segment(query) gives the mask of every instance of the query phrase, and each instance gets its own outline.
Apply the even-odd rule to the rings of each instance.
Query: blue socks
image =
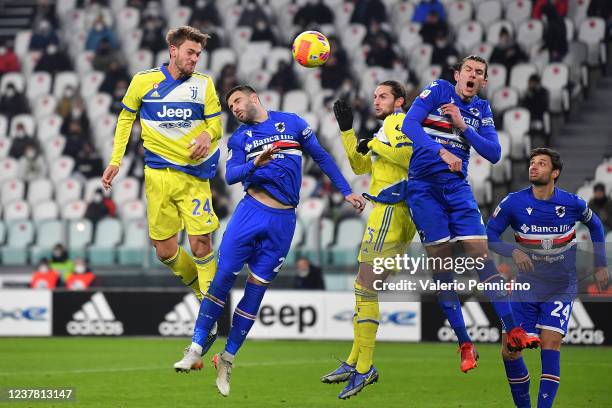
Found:
[[[257,313],[265,293],[267,286],[259,285],[247,281],[243,297],[235,309],[233,316],[231,329],[227,341],[225,351],[234,356],[242,345],[255,321]]]
[[[455,290],[454,289],[439,291],[437,294],[438,303],[442,309],[457,337],[459,344],[471,341],[466,329],[465,324],[461,310],[461,304]],[[433,278],[436,283],[453,283],[453,277],[452,272],[441,272],[439,273],[434,273]]]
[[[560,352],[556,350],[546,349],[542,349],[541,352],[542,374],[540,378],[540,385],[538,397],[538,408],[548,408],[552,407],[559,386],[560,378]]]
[[[513,316],[508,294],[504,291],[490,290],[485,290],[484,292],[490,301],[502,323],[504,329],[508,332],[516,326]],[[480,282],[494,283],[501,283],[505,282],[503,276],[499,274],[493,261],[487,261],[484,265],[483,269],[478,271]]]
[[[531,408],[530,395],[529,396],[530,377],[526,366],[522,357],[516,360],[504,360],[504,364],[507,377],[510,388],[515,405],[519,408]]]

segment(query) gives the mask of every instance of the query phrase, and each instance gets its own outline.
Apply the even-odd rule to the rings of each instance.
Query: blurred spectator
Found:
[[[59,243],[54,246],[52,251],[51,262],[49,263],[49,267],[59,272],[64,280],[65,281],[68,275],[73,272],[74,268],[74,262],[69,259],[66,249],[62,244]]]
[[[91,271],[85,261],[81,258],[76,258],[74,265],[74,271],[67,276],[66,281],[66,287],[70,290],[81,290],[88,289],[93,283],[96,277]]]
[[[155,25],[163,28],[167,25],[164,16],[164,12],[160,1],[154,0],[148,0],[144,8],[141,13],[142,21],[147,21],[151,18],[155,23]]]
[[[88,204],[85,213],[85,218],[91,221],[95,225],[102,219],[111,215],[108,208],[104,202],[104,197],[103,190],[99,187],[94,193],[91,200]]]
[[[425,22],[430,12],[434,11],[438,14],[440,21],[446,21],[446,16],[444,7],[442,3],[438,0],[421,0],[415,9],[412,18],[413,22],[421,23],[421,24]]]
[[[245,6],[237,23],[237,26],[245,26],[250,27],[254,29],[257,22],[262,19],[266,21],[269,24],[268,18],[266,14],[259,4],[254,0],[249,0]]]
[[[323,0],[308,0],[307,3],[299,8],[294,16],[293,24],[299,26],[302,30],[313,26],[318,26],[324,24],[332,24],[334,21],[334,16],[332,10],[327,6]]]
[[[72,98],[67,106],[68,108],[67,113],[63,110],[58,112],[64,119],[60,132],[63,135],[67,135],[75,133],[82,134],[89,134],[89,120],[83,106],[83,102],[80,96],[77,95]],[[79,127],[78,132],[71,122],[78,122]],[[65,107],[61,108],[65,110]]]
[[[144,181],[144,170],[145,166],[144,159],[145,152],[143,144],[139,141],[135,145],[135,151],[131,162],[127,172],[128,176],[137,178],[141,183]]]
[[[13,83],[9,83],[6,87],[4,92],[0,98],[0,112],[6,116],[9,120],[16,115],[28,112],[28,106],[26,98],[23,93],[18,91]]]
[[[126,93],[128,88],[129,84],[127,80],[122,79],[116,83],[115,88],[112,93],[112,100],[110,108],[110,112],[114,114],[119,114],[123,108],[122,104],[122,100]]]
[[[72,70],[72,65],[66,53],[55,44],[49,44],[46,50],[38,61],[33,71],[45,71],[54,75],[59,72]]]
[[[126,69],[119,61],[114,60],[110,62],[104,79],[99,88],[97,92],[112,94],[116,87],[117,82],[122,80],[129,81],[130,79]]]
[[[263,18],[258,18],[256,21],[252,31],[250,41],[254,42],[255,41],[267,41],[271,42],[272,46],[276,45],[276,40],[275,35],[272,30],[269,23],[268,23],[267,19]]]
[[[320,68],[321,76],[321,84],[322,88],[336,90],[340,88],[345,80],[352,78],[348,66],[348,58],[345,50],[335,36],[329,36],[329,40],[332,51],[326,64]]]
[[[49,22],[53,28],[58,28],[58,20],[56,15],[55,4],[56,1],[51,2],[50,0],[38,0],[37,2],[36,9],[32,25],[37,26],[39,22],[44,20]]]
[[[385,5],[381,0],[355,0],[354,5],[353,12],[351,16],[350,23],[358,23],[362,24],[366,27],[369,27],[371,21],[374,20],[381,22],[387,21]]]
[[[223,66],[220,74],[217,78],[217,81],[215,86],[221,101],[223,111],[227,113],[227,120],[225,126],[226,132],[230,133],[238,127],[239,123],[235,117],[230,111],[225,101],[225,96],[229,90],[240,83],[238,82],[236,64],[227,64]]]
[[[541,50],[547,49],[549,52],[549,62],[561,62],[567,53],[568,51],[568,45],[565,22],[563,17],[560,17],[555,7],[551,4],[548,4],[543,7],[542,11],[546,19],[546,23],[543,35],[543,41],[544,43]]]
[[[604,183],[596,183],[593,188],[593,196],[589,202],[588,205],[599,217],[604,225],[606,231],[612,230],[612,200],[610,200],[606,194],[605,187]]]
[[[489,61],[490,64],[497,63],[505,66],[509,74],[514,65],[521,62],[526,62],[528,58],[524,51],[514,41],[509,31],[504,26],[500,31],[498,44],[494,47]]]
[[[221,27],[221,20],[219,11],[215,3],[215,0],[182,0],[182,5],[192,8],[192,13],[190,23],[190,25],[199,24],[207,22],[214,26]],[[209,45],[207,42],[207,50]]]
[[[373,44],[378,36],[381,35],[385,36],[388,42],[392,44],[392,37],[390,33],[382,27],[382,23],[377,20],[371,20],[371,21],[368,27],[368,31],[363,41],[363,45],[368,45],[366,46],[372,47]]]
[[[103,164],[100,156],[91,144],[90,142],[84,142],[82,149],[77,155],[74,170],[79,173],[82,174],[85,179],[89,179],[102,176],[103,170]]]
[[[536,0],[534,6],[533,4],[532,18],[537,19],[541,19],[542,15],[542,10],[544,6],[550,3],[554,6],[560,16],[564,17],[567,16],[568,9],[569,3],[568,5],[568,0]],[[607,2],[610,0],[605,0],[603,1]],[[593,0],[591,1],[597,1]]]
[[[439,31],[435,40],[432,53],[431,64],[434,65],[438,65],[442,67],[442,72],[439,78],[450,80],[453,78],[453,66],[458,62],[459,56],[459,52],[449,40],[447,34]]]
[[[33,289],[53,289],[57,287],[60,279],[60,275],[57,271],[50,267],[47,258],[43,258],[39,263],[36,269],[33,274],[30,287]]]
[[[549,101],[549,95],[548,90],[541,86],[540,78],[538,74],[532,74],[528,81],[528,87],[524,96],[521,102],[522,106],[529,110],[531,123],[529,128],[535,132],[542,132],[544,129],[544,114],[548,111]]]
[[[211,181],[211,187],[213,208],[215,213],[220,220],[224,219],[229,216],[231,203],[228,196],[227,186],[219,171],[216,175]]]
[[[16,126],[11,145],[9,152],[9,156],[18,159],[24,155],[27,146],[31,145],[38,146],[37,140],[32,135],[28,134],[22,122],[18,122]]]
[[[53,28],[51,24],[48,20],[42,19],[35,27],[36,27],[32,34],[29,45],[29,51],[45,51],[50,44],[59,45],[59,39]]]
[[[156,54],[157,52],[166,47],[165,38],[163,31],[164,29],[163,20],[157,19],[149,15],[144,22],[144,25],[142,29],[142,38],[140,46],[142,48],[148,49]]]
[[[59,99],[56,111],[64,120],[70,115],[72,110],[74,106],[78,105],[82,106],[83,102],[81,96],[77,93],[75,88],[71,85],[69,85],[64,88],[63,93],[60,99]]]
[[[291,64],[281,59],[278,64],[278,69],[272,76],[268,85],[268,88],[276,91],[282,94],[286,93],[288,91],[293,90],[299,88],[297,79],[294,72]]]
[[[434,45],[436,38],[440,35],[448,35],[448,27],[446,22],[442,21],[437,11],[433,10],[428,13],[424,22],[423,23],[419,32],[422,38],[424,43]]]
[[[60,130],[61,134],[66,137],[66,141],[63,153],[64,155],[68,155],[76,160],[79,154],[83,149],[85,143],[91,141],[89,130],[89,121],[83,109],[79,104],[75,104],[72,109],[69,117],[65,119]]]
[[[19,177],[25,181],[32,181],[40,178],[44,178],[48,177],[47,169],[48,170],[47,164],[44,158],[40,153],[39,147],[35,144],[27,144],[24,149],[24,153],[19,159]]]
[[[89,51],[97,52],[102,42],[103,42],[105,39],[112,49],[116,49],[118,47],[118,43],[114,33],[111,28],[106,26],[101,14],[96,20],[93,25],[88,34],[85,45],[85,49]]]
[[[608,286],[605,291],[601,292],[600,291],[598,286],[597,283],[593,283],[587,286],[587,294],[590,296],[607,297],[611,297],[612,299],[612,285],[608,285]]]
[[[10,72],[20,72],[20,65],[19,60],[13,49],[5,42],[5,43],[0,46],[0,75]]]
[[[311,264],[308,258],[304,256],[297,259],[296,266],[297,272],[294,281],[294,289],[315,290],[324,290],[325,286],[322,274],[321,268]]]
[[[111,43],[107,39],[103,39],[100,43],[98,48],[92,61],[92,66],[94,70],[106,72],[109,68],[112,63],[116,62],[123,66],[123,59],[120,54],[120,53],[113,49]]]
[[[612,18],[612,2],[609,0],[591,0],[589,6],[587,10],[587,15],[590,17],[601,17],[609,23]]]
[[[392,45],[383,34],[379,34],[375,39],[370,49],[366,58],[366,62],[368,66],[377,66],[389,69],[393,68],[394,64],[398,61],[398,57],[392,47]]]

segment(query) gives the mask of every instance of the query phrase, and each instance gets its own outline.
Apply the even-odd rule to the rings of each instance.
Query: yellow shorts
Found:
[[[145,166],[145,187],[147,202],[147,214],[150,238],[154,240],[166,240],[185,228],[188,235],[204,235],[212,232],[219,227],[219,221],[213,209],[212,198],[209,181],[205,179],[201,179],[171,168],[161,169],[155,169]]]
[[[381,258],[394,257],[405,253],[416,232],[416,228],[411,218],[407,204],[404,202],[393,204],[388,204],[374,203],[374,208],[369,216],[367,225],[364,233],[358,258],[359,262],[364,262],[372,265],[374,258]]]

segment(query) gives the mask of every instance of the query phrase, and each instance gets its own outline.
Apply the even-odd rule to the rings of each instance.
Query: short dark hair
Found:
[[[606,189],[604,184],[600,182],[599,182],[594,185],[593,189],[594,193],[596,191],[601,191],[605,193]]]
[[[201,44],[204,49],[210,36],[202,32],[198,29],[194,27],[188,26],[183,26],[169,30],[166,36],[166,41],[168,46],[180,47],[184,42],[188,40],[196,42]]]
[[[378,86],[386,86],[390,87],[392,93],[395,99],[402,98],[404,99],[404,103],[402,105],[403,110],[407,102],[407,96],[405,88],[400,82],[393,80],[387,80],[378,84]]]
[[[470,60],[482,63],[485,65],[485,70],[484,74],[485,80],[488,76],[488,64],[486,60],[482,57],[478,55],[471,55],[464,57],[461,61],[457,62],[452,68],[456,71],[461,71],[462,67],[464,63]]]
[[[254,88],[249,85],[243,84],[234,87],[230,89],[227,93],[225,97],[225,101],[227,105],[228,103],[229,97],[234,93],[239,91],[244,93],[248,95],[255,94],[257,93]]]
[[[541,147],[542,148],[536,148],[531,150],[530,157],[530,161],[536,156],[541,155],[545,155],[550,157],[552,165],[553,170],[559,170],[559,173],[561,173],[563,166],[563,162],[559,153],[553,149]],[[557,182],[560,175],[553,181]]]

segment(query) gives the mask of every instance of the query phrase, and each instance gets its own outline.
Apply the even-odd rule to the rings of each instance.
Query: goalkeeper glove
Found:
[[[353,117],[352,108],[348,105],[346,101],[342,100],[337,100],[333,106],[333,110],[340,129],[342,131],[347,131],[351,129],[353,124]]]

